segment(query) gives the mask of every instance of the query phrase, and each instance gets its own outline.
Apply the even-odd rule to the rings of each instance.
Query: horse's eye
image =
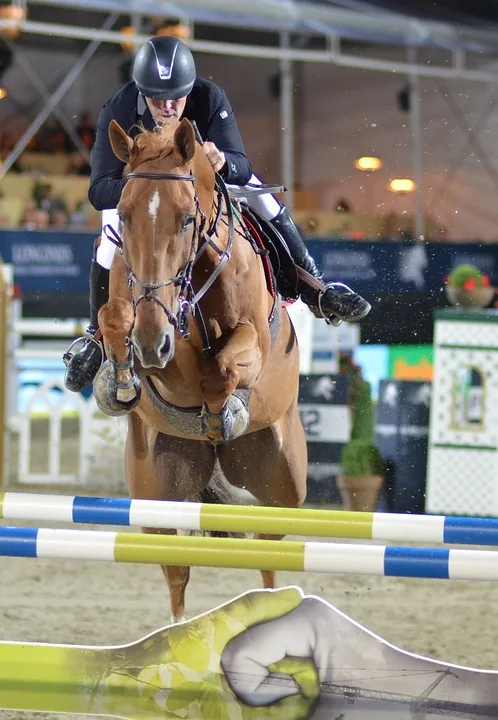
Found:
[[[187,230],[193,225],[195,217],[193,216],[186,216],[183,218],[182,225],[182,231],[186,231]]]

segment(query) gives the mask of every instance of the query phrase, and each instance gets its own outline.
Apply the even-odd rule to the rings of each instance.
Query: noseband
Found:
[[[194,186],[196,213],[193,223],[193,228],[189,258],[178,275],[165,281],[145,282],[139,279],[130,266],[125,263],[129,287],[132,291],[136,285],[142,292],[136,301],[132,294],[132,303],[135,317],[137,308],[140,302],[153,300],[162,308],[171,324],[185,339],[189,339],[189,317],[201,299],[213,284],[223,268],[230,258],[234,239],[234,225],[233,214],[227,188],[221,176],[216,173],[216,186],[218,197],[216,215],[209,230],[205,230],[206,217],[200,208],[198,197],[195,191],[195,177],[191,171],[189,175],[168,173],[132,172],[125,176],[125,180],[136,179],[149,179],[183,181],[192,182]],[[197,293],[193,293],[192,276],[194,266],[208,245],[216,251],[219,257],[218,265],[205,282]],[[155,291],[170,285],[180,288],[178,299],[178,309],[175,315]],[[221,249],[214,241],[222,211],[222,200],[224,200],[227,214],[228,236],[226,250]],[[108,224],[104,229],[107,238],[123,253],[122,237]],[[204,349],[209,350],[206,327],[199,312],[204,340]]]

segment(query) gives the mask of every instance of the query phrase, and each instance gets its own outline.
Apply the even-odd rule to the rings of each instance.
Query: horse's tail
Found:
[[[200,501],[206,503],[236,505],[257,505],[259,504],[255,497],[248,491],[242,488],[236,487],[231,484],[224,475],[217,460],[215,466],[210,482],[202,492]],[[247,538],[249,535],[245,533],[231,532],[206,531],[204,534],[213,537]]]

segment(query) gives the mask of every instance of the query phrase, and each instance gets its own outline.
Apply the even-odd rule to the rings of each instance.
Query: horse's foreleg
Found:
[[[307,455],[306,440],[295,400],[284,417],[272,426],[243,436],[228,444],[220,446],[217,453],[220,467],[228,482],[237,487],[242,486],[252,493],[263,506],[284,507],[300,507],[306,498]],[[262,569],[261,573],[264,588],[273,588],[277,587],[277,572]],[[257,534],[257,539],[279,540],[284,536],[280,535]]]
[[[208,485],[212,475],[215,461],[215,451],[209,442],[195,441],[163,435],[152,430],[134,412],[129,415],[126,454],[126,469],[129,488],[132,497],[141,499],[200,502],[203,491]],[[176,623],[185,620],[185,596],[191,568],[184,566],[161,566],[169,588],[171,612],[171,621]],[[154,528],[143,528],[143,532],[161,534],[180,534],[180,531]]]
[[[255,328],[251,325],[241,325],[234,330],[223,347],[214,358],[208,361],[201,376],[200,385],[200,390],[203,401],[202,417],[206,435],[213,442],[221,442],[239,434],[243,431],[242,426],[234,432],[234,424],[233,413],[239,411],[238,407],[230,408],[227,404],[236,388],[251,388],[257,379],[262,367],[262,354]],[[245,421],[246,427],[249,419],[248,415]]]
[[[129,301],[119,296],[112,299],[102,307],[99,313],[99,326],[103,335],[106,354],[109,362],[100,369],[95,379],[94,386],[94,394],[99,408],[105,413],[111,415],[118,415],[127,414],[138,404],[140,397],[140,382],[134,371],[134,362],[133,347],[128,340],[134,320],[133,308]]]

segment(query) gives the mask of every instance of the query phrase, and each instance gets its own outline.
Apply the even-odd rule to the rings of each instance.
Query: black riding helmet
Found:
[[[159,100],[176,99],[187,96],[190,92],[196,79],[196,71],[194,59],[190,50],[186,44],[177,38],[166,36],[162,36],[152,38],[141,47],[135,58],[133,68],[133,79],[139,91],[146,97]]]

